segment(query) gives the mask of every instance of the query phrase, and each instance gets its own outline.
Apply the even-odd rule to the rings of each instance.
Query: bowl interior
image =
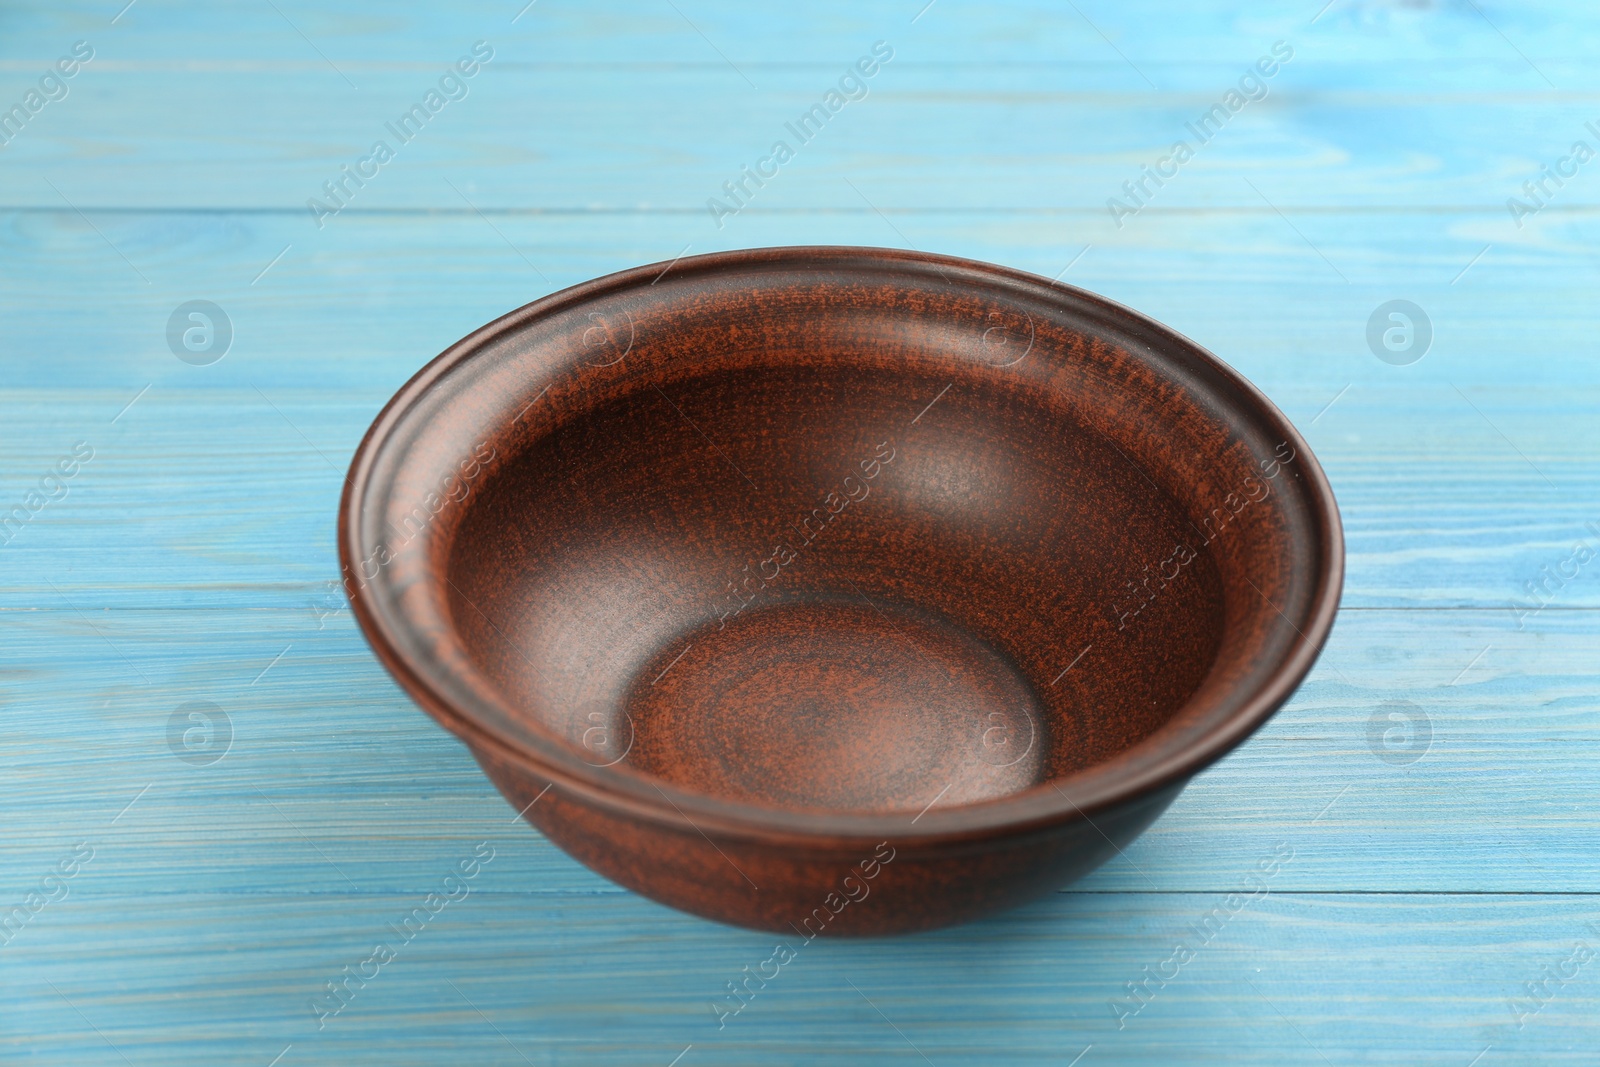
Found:
[[[855,249],[779,249],[685,260],[663,275],[635,270],[555,295],[486,327],[431,364],[390,404],[357,457],[342,543],[362,622],[395,672],[449,726],[592,784],[745,810],[872,816],[967,808],[1070,780],[1132,779],[1249,733],[1298,683],[1327,630],[1340,574],[1337,518],[1320,472],[1282,416],[1225,366],[1171,331],[1089,294],[966,261]]]
[[[950,804],[1004,796],[1106,759],[1154,733],[1196,690],[1216,654],[1224,622],[1221,582],[1209,555],[1177,567],[1178,546],[1195,541],[1182,508],[1098,435],[1008,391],[1001,376],[955,385],[878,362],[857,351],[812,349],[608,396],[510,455],[468,498],[447,566],[455,625],[478,670],[542,729],[571,740],[596,764],[622,759],[648,775],[744,804],[913,813],[938,794]],[[1174,578],[1156,595],[1163,560]]]

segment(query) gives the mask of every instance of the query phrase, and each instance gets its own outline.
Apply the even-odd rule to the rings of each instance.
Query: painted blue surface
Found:
[[[416,12],[391,5],[73,3],[0,8],[0,110],[40,90],[40,106],[0,149],[0,513],[40,492],[54,496],[0,548],[0,907],[38,905],[0,943],[0,1063],[55,1064],[974,1064],[1594,1064],[1600,1051],[1600,719],[1600,563],[1573,549],[1600,543],[1600,378],[1593,293],[1600,274],[1600,160],[1574,162],[1573,141],[1600,148],[1600,20],[1585,5],[1356,0],[1300,4],[811,4],[780,12],[711,1],[469,3]],[[1061,276],[1170,322],[1252,377],[1305,432],[1335,483],[1351,550],[1344,606],[1326,655],[1291,704],[1251,741],[1199,779],[1125,857],[1047,900],[987,922],[894,942],[814,943],[721,1029],[709,1005],[774,939],[685,918],[604,882],[517,821],[461,748],[409,703],[372,659],[336,593],[332,527],[344,466],[372,415],[417,366],[473,327],[546,292],[623,267],[721,248],[799,242],[912,245]],[[895,55],[743,210],[718,224],[705,205],[881,39]],[[494,57],[321,228],[306,205],[480,39]],[[1279,41],[1294,53],[1138,213],[1114,222],[1107,205]],[[310,1002],[485,842],[494,859],[335,1016],[319,1022]],[[1393,367],[1367,348],[1368,316],[1396,297],[1424,307],[1434,336],[1422,361]],[[235,334],[222,361],[195,367],[169,350],[168,317],[190,299],[220,304]],[[1290,855],[1267,885],[1172,974],[1172,949],[1268,855]],[[1570,172],[1519,219],[1506,206],[1544,164]],[[39,83],[81,40],[94,52],[68,79]],[[1146,971],[1170,975],[1135,1014],[1126,989]],[[81,441],[94,458],[45,480]]]

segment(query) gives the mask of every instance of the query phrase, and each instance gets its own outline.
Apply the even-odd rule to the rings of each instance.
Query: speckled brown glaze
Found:
[[[559,846],[607,877],[680,909],[728,922],[811,936],[908,932],[963,921],[1056,888],[1107,859],[1154,820],[1191,777],[1243,740],[1286,700],[1311,666],[1332,624],[1342,580],[1343,542],[1332,491],[1302,439],[1267,400],[1213,356],[1156,323],[1094,295],[1005,268],[918,253],[852,248],[779,248],[717,254],[623,272],[540,299],[469,336],[421,371],[381,413],[354,459],[340,519],[340,551],[353,608],[377,654],[419,703],[466,742],[506,797]]]

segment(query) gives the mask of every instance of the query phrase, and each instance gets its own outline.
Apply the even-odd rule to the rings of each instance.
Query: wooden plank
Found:
[[[18,94],[77,38],[99,49],[60,101],[46,105],[5,151],[16,164],[0,174],[0,203],[16,206],[252,207],[305,213],[305,202],[383,138],[398,155],[352,197],[352,208],[463,209],[463,194],[481,208],[664,209],[706,216],[705,201],[783,138],[800,154],[755,200],[761,210],[859,208],[858,196],[836,179],[846,173],[879,205],[900,208],[1068,208],[1103,219],[1106,199],[1181,138],[1200,153],[1155,200],[1161,208],[1264,206],[1241,174],[1287,205],[1470,207],[1506,224],[1505,200],[1600,120],[1600,81],[1563,26],[1582,12],[1441,10],[1411,17],[1338,4],[1313,26],[1305,4],[1281,4],[1242,25],[1219,3],[1178,15],[1026,5],[987,13],[947,0],[925,18],[861,12],[839,3],[776,19],[728,4],[696,5],[694,18],[662,6],[627,12],[573,12],[537,5],[513,26],[505,3],[375,20],[242,4],[197,21],[147,5],[111,25],[96,7],[30,15],[4,65]],[[478,38],[495,42],[495,59],[405,145],[385,131]],[[827,92],[844,70],[881,38],[896,55],[819,135],[803,144],[783,128]],[[1185,131],[1280,39],[1295,53],[1212,142]],[[1561,211],[1598,203],[1593,181],[1577,179],[1556,197]]]
[[[144,60],[200,65],[210,59],[249,60],[287,70],[301,64],[338,83],[311,43],[338,62],[413,63],[456,34],[510,27],[509,36],[539,45],[556,60],[654,67],[694,63],[727,69],[717,47],[739,63],[832,63],[838,45],[876,31],[902,30],[938,58],[974,67],[999,59],[1025,64],[1095,61],[1118,65],[1128,87],[1147,88],[1112,45],[1135,61],[1184,69],[1247,50],[1254,37],[1294,32],[1322,42],[1338,57],[1380,68],[1402,57],[1419,64],[1494,61],[1503,77],[1520,76],[1531,86],[1539,79],[1515,48],[1536,59],[1541,69],[1585,59],[1585,17],[1592,12],[1578,0],[1562,0],[1531,9],[1508,6],[1489,9],[1492,22],[1468,7],[1419,8],[1274,0],[1254,7],[1246,20],[1228,0],[1203,0],[1180,7],[1079,3],[1080,14],[1042,0],[988,7],[972,0],[938,0],[937,5],[887,9],[827,0],[793,11],[756,11],[735,3],[703,0],[673,9],[639,4],[581,8],[472,0],[444,9],[384,10],[380,17],[349,10],[324,11],[304,2],[278,4],[281,13],[244,2],[221,3],[199,12],[159,6],[135,7],[119,18],[91,0],[13,9],[8,15],[7,58],[48,55],[52,40],[97,31],[124,41],[128,52]],[[1415,70],[1395,66],[1385,79],[1404,80]]]
[[[63,214],[12,216],[30,253],[0,269],[11,286],[9,387],[0,394],[8,493],[19,498],[77,440],[98,449],[66,501],[47,509],[0,554],[0,602],[7,606],[61,606],[38,577],[55,558],[72,562],[49,578],[82,604],[152,603],[139,589],[164,589],[162,604],[272,587],[273,604],[304,603],[333,572],[331,522],[346,459],[387,394],[453,338],[549,288],[502,238],[535,262],[567,262],[555,285],[672,252],[642,247],[626,219],[503,218],[492,227],[477,219],[350,219],[337,249],[292,251],[253,287],[250,282],[293,234],[285,220],[181,214],[103,216],[96,225],[114,244],[134,251],[163,283],[152,293],[83,220]],[[1329,267],[1278,217],[1235,216],[1151,228],[1141,243],[1090,251],[1070,277],[1170,322],[1222,354],[1269,392],[1307,433],[1335,482],[1351,543],[1347,605],[1505,606],[1566,556],[1600,514],[1594,480],[1596,363],[1582,295],[1591,278],[1564,258],[1485,258],[1458,287],[1448,284],[1449,246],[1466,263],[1470,247],[1411,219],[1402,237],[1430,250],[1439,267],[1430,287],[1316,286]],[[896,224],[936,247],[1055,274],[1076,225],[1050,218],[988,226],[980,216],[915,215]],[[1407,291],[1434,310],[1435,349],[1413,367],[1390,367],[1365,350],[1364,323],[1377,301]],[[173,306],[197,295],[222,302],[235,322],[235,348],[220,364],[196,369],[173,358],[163,333]],[[1393,274],[1392,235],[1330,224],[1316,239],[1352,276]],[[805,221],[772,217],[761,240],[852,240],[858,221],[825,216]],[[187,257],[216,284],[183,290],[152,265]],[[1557,606],[1600,604],[1591,579],[1563,586]],[[106,304],[87,319],[75,310],[89,292]]]
[[[795,124],[881,36],[870,32],[843,42],[829,64],[749,68],[764,88],[755,93],[723,65],[655,69],[565,62],[556,64],[509,44],[415,135],[394,125],[472,45],[470,33],[431,43],[430,62],[349,70],[363,88],[355,93],[326,67],[271,73],[230,64],[120,65],[111,45],[77,75],[67,98],[45,107],[4,150],[11,164],[0,177],[0,204],[17,208],[271,209],[293,214],[307,234],[319,231],[307,200],[325,203],[324,234],[360,211],[536,209],[676,212],[715,232],[708,197],[754,212],[860,209],[863,195],[882,210],[1059,210],[1105,223],[1111,196],[1141,206],[1123,187],[1184,141],[1195,155],[1146,188],[1152,211],[1293,208],[1467,209],[1517,238],[1505,201],[1581,140],[1600,145],[1585,123],[1600,123],[1600,85],[1589,67],[1557,75],[1568,89],[1559,92],[1495,63],[1427,67],[1434,80],[1457,83],[1396,89],[1368,66],[1322,71],[1317,47],[1308,44],[1266,84],[1269,95],[1199,132],[1193,127],[1273,45],[1270,31],[1227,60],[1181,71],[1178,91],[1153,93],[1117,61],[967,68],[953,87],[948,66],[905,42],[858,98],[816,130]],[[1549,195],[1556,215],[1596,208],[1600,190],[1589,165]],[[723,189],[782,142],[794,155],[763,164],[771,179],[747,184],[739,201]],[[56,57],[44,55],[10,72],[17,96]],[[371,155],[378,141],[388,147],[336,196],[323,188]]]
[[[380,398],[424,361],[472,328],[548,292],[627,267],[734,247],[815,243],[915,247],[1005,264],[1086,287],[1138,308],[1208,345],[1265,388],[1314,383],[1332,394],[1353,381],[1393,393],[1424,382],[1439,387],[1600,384],[1585,302],[1600,264],[1589,252],[1593,221],[1554,223],[1520,245],[1502,241],[1509,224],[1482,222],[1470,213],[1281,217],[1268,209],[1136,219],[1119,232],[1106,221],[1033,213],[1015,217],[973,212],[913,212],[884,219],[858,202],[849,212],[799,216],[754,212],[720,233],[701,217],[525,215],[350,215],[321,234],[297,216],[179,212],[23,212],[2,214],[14,255],[0,263],[9,336],[7,386],[81,387],[110,377],[130,395],[156,377],[212,388],[225,384],[349,390]],[[173,358],[164,336],[168,318],[177,304],[197,297],[219,302],[235,323],[234,349],[214,367],[193,369]],[[1410,367],[1393,368],[1372,356],[1364,335],[1376,306],[1399,295],[1422,304],[1434,327],[1430,353]],[[382,381],[373,381],[375,356],[384,359]]]
[[[6,948],[0,990],[11,1006],[0,1050],[46,1062],[157,1064],[265,1063],[292,1045],[283,1062],[666,1064],[692,1044],[683,1064],[887,1062],[1066,1064],[1092,1044],[1082,1064],[1186,1063],[1271,1065],[1468,1063],[1488,1046],[1503,1063],[1592,1064],[1596,963],[1568,964],[1577,943],[1595,946],[1593,900],[1503,897],[1264,895],[1249,901],[1204,942],[1192,930],[1226,898],[1210,893],[1063,896],[969,927],[890,942],[796,944],[794,960],[720,1029],[710,1006],[747,965],[754,971],[782,938],[727,929],[611,896],[570,899],[507,891],[497,854],[470,895],[445,909],[406,944],[391,929],[423,896],[332,893],[266,898],[188,892],[66,900],[50,906]],[[398,951],[319,1032],[310,1001],[381,942]],[[1113,1007],[1148,966],[1155,973],[1186,938],[1194,954],[1120,1029]],[[1570,981],[1550,984],[1547,1007],[1517,1023],[1510,1002],[1564,963]]]
[[[161,382],[114,426],[107,420],[138,391],[12,392],[0,401],[0,411],[15,434],[4,449],[9,477],[1,483],[8,505],[19,503],[51,466],[82,440],[95,448],[95,456],[70,483],[66,497],[45,507],[0,550],[0,608],[41,608],[179,605],[297,607],[314,626],[311,604],[327,597],[338,572],[332,530],[347,459],[384,398],[374,393],[357,404],[293,389],[184,389]],[[1515,626],[1514,606],[1593,607],[1600,603],[1595,567],[1573,561],[1574,545],[1600,546],[1600,502],[1592,463],[1600,389],[1469,388],[1468,400],[1449,386],[1393,394],[1357,385],[1308,433],[1340,500],[1349,551],[1345,606],[1473,606],[1502,609]],[[1315,412],[1335,390],[1275,389],[1276,400],[1290,412]],[[1524,587],[1546,581],[1545,567],[1576,573],[1538,600]],[[396,381],[412,370],[388,359],[386,371]],[[1481,510],[1484,499],[1496,502],[1492,517]]]

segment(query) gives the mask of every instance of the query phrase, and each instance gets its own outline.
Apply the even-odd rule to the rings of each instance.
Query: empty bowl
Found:
[[[1343,539],[1331,488],[1299,434],[1261,394],[1215,357],[1165,327],[1096,295],[1009,269],[942,256],[861,248],[777,248],[714,254],[625,271],[545,297],[478,330],[422,369],[379,415],[354,458],[340,516],[340,553],[355,614],[379,658],[420,705],[463,740],[511,804],[564,850],[612,880],[688,913],[803,937],[911,932],[969,919],[1058,888],[1113,856],[1156,818],[1191,777],[1244,740],[1294,692],[1328,637],[1342,581]]]

